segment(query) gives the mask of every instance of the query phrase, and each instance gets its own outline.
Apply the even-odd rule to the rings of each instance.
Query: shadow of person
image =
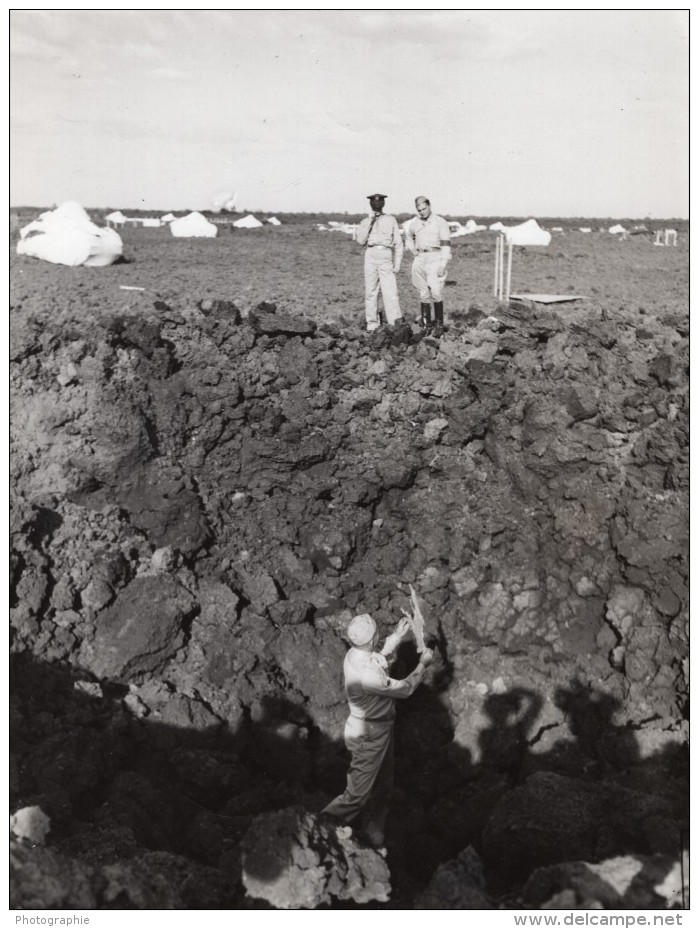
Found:
[[[481,764],[484,768],[489,768],[509,774],[515,784],[520,778],[525,759],[529,751],[529,745],[542,705],[542,698],[531,690],[519,686],[502,693],[489,694],[484,703],[484,710],[491,722],[490,727],[482,731],[479,737]]]

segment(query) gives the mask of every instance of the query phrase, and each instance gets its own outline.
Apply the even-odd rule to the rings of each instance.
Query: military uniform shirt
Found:
[[[350,649],[345,658],[343,667],[346,693],[350,709],[350,714],[356,718],[369,720],[389,720],[395,718],[395,699],[404,699],[412,694],[422,679],[425,669],[420,665],[404,680],[392,679],[388,673],[388,665],[385,657],[377,653],[368,653],[355,649]]]
[[[398,261],[403,252],[403,244],[397,221],[392,215],[380,214],[372,226],[372,218],[366,217],[357,227],[356,240],[359,245],[367,245],[367,247],[373,247],[378,245],[396,249],[395,261]]]
[[[433,212],[426,220],[422,220],[419,216],[414,218],[408,225],[406,229],[406,244],[412,240],[417,251],[424,249],[436,249],[450,244],[450,232],[448,224],[444,219]]]

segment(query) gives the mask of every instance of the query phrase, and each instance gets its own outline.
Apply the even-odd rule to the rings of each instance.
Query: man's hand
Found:
[[[394,265],[393,270],[393,271],[395,274],[399,273],[400,269],[400,265]]]
[[[433,662],[433,651],[429,648],[425,648],[420,657],[419,662],[422,666],[426,668],[430,666]]]
[[[407,613],[404,618],[400,620],[393,634],[399,639],[402,639],[412,631],[411,619]]]

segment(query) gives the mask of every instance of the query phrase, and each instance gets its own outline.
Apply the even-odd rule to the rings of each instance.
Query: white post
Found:
[[[504,296],[504,249],[505,239],[504,234],[500,233],[500,258],[499,281],[499,300],[502,301]]]
[[[510,298],[511,284],[511,276],[512,262],[513,246],[510,242],[508,252],[508,264],[507,275],[506,296],[505,301],[509,303]]]
[[[661,240],[662,233],[659,229],[655,234],[655,238],[654,245],[658,246],[662,246],[663,244]]]
[[[500,233],[498,233],[496,239],[495,259],[494,284],[493,295],[497,297],[498,295],[499,263],[500,265]]]

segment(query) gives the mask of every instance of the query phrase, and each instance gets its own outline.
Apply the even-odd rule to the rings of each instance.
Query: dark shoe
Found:
[[[435,338],[440,339],[443,335],[445,330],[442,325],[437,324],[431,331],[431,335]]]
[[[432,327],[431,306],[429,303],[420,303],[421,315],[421,320],[420,324],[423,332],[427,334]]]

